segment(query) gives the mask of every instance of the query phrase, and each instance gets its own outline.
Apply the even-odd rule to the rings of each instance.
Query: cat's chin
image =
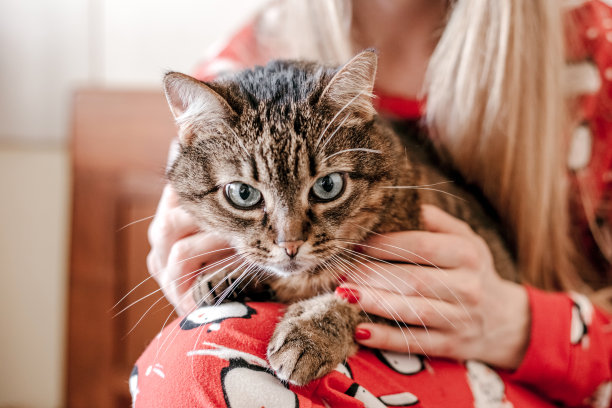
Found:
[[[264,268],[278,277],[283,278],[305,274],[316,268],[311,265],[303,262],[291,261],[277,265],[266,265]]]

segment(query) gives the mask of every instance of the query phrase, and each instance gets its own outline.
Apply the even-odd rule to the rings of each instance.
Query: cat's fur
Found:
[[[216,232],[230,242],[245,263],[221,276],[202,276],[194,286],[197,302],[215,303],[232,282],[234,291],[248,294],[269,293],[273,300],[289,303],[286,314],[278,324],[269,345],[267,358],[280,379],[301,385],[328,373],[358,349],[353,337],[355,326],[367,318],[358,308],[331,294],[343,272],[332,261],[340,256],[350,264],[350,248],[374,231],[378,233],[421,228],[420,207],[424,202],[434,204],[469,223],[472,228],[486,239],[493,253],[497,269],[504,277],[513,277],[515,265],[495,225],[478,204],[476,199],[454,184],[439,187],[464,199],[458,199],[429,189],[389,187],[431,185],[448,180],[429,150],[414,142],[408,145],[377,115],[372,105],[372,93],[377,60],[375,52],[364,51],[339,69],[312,63],[277,61],[205,84],[180,73],[168,73],[164,81],[167,98],[180,129],[181,152],[167,174],[185,209],[193,215],[203,230]],[[224,186],[235,181],[246,183],[262,192],[262,203],[247,211],[230,203]],[[337,199],[327,202],[318,200],[312,191],[314,180],[336,172],[343,176],[344,189]],[[298,243],[297,255],[290,257],[285,242]],[[258,276],[251,280],[246,274]]]

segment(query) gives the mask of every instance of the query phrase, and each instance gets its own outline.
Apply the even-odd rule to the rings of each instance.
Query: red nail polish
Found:
[[[353,248],[353,250],[359,253],[364,253],[364,248],[360,245],[354,245]]]
[[[355,290],[350,288],[340,286],[336,288],[335,293],[340,297],[348,301],[349,303],[354,304],[358,302],[359,300],[359,295],[358,291]]]
[[[342,283],[345,283],[346,282],[348,278],[347,279],[346,275],[342,275],[338,277],[338,281]]]
[[[361,328],[357,328],[355,331],[355,332],[354,336],[356,340],[366,340],[370,338],[371,337],[371,333],[369,330]]]

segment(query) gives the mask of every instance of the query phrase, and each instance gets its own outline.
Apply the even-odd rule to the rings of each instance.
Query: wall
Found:
[[[263,4],[264,0],[175,0],[171,1],[135,0],[1,0],[0,5],[0,137],[0,271],[3,283],[0,287],[0,346],[0,406],[59,407],[63,405],[64,350],[70,192],[69,143],[71,96],[75,88],[91,86],[134,88],[159,88],[161,75],[168,69],[190,72],[211,46],[229,34],[255,10]]]

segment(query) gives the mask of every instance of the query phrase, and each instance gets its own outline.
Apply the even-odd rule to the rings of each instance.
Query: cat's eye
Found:
[[[249,185],[241,182],[233,182],[225,185],[225,195],[229,202],[241,209],[250,209],[258,205],[261,201],[262,196],[260,191]]]
[[[327,175],[323,177],[318,178],[315,182],[312,188],[312,193],[315,198],[321,201],[330,201],[338,197],[343,191],[344,183],[344,179],[341,173],[336,172]]]

